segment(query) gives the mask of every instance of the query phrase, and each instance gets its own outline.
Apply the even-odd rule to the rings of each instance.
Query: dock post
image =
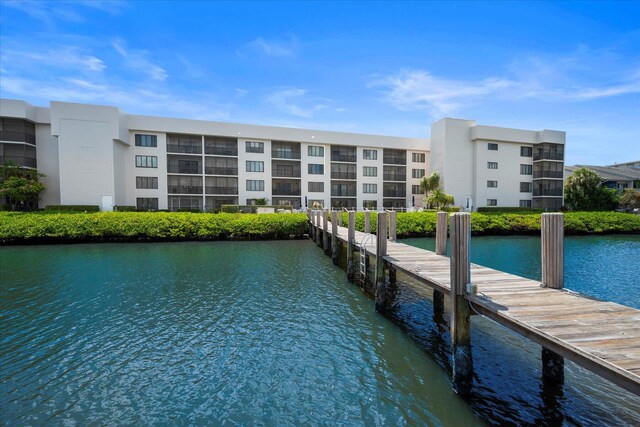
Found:
[[[341,210],[339,211],[338,212],[338,218],[337,222],[338,226],[342,226],[343,220],[342,214],[342,210]]]
[[[354,282],[355,278],[354,246],[355,242],[355,223],[356,211],[348,211],[348,226],[347,259],[347,277],[350,282]]]
[[[323,247],[325,254],[329,255],[330,253],[330,237],[328,227],[328,209],[324,209],[322,213],[323,227]]]
[[[316,212],[316,244],[321,247],[322,247],[322,234],[321,236],[322,231],[320,226],[321,222],[321,211],[319,210],[317,211]]]
[[[307,208],[306,213],[307,211],[307,216],[309,224],[309,230],[308,234],[311,239],[314,239],[314,235],[312,212],[311,208]]]
[[[542,278],[542,286],[555,289],[563,289],[563,276],[564,246],[563,242],[564,234],[564,220],[562,213],[543,213],[541,216],[541,244]],[[543,378],[559,384],[564,383],[564,358],[556,353],[544,347],[543,346],[541,355],[542,361],[542,368]]]
[[[339,252],[338,241],[338,216],[342,214],[336,211],[331,211],[331,250],[332,260],[334,265],[339,265],[338,250]]]
[[[387,288],[387,284],[385,280],[384,257],[387,253],[387,212],[379,212],[377,218],[377,232],[376,236],[377,240],[376,253],[375,295],[375,307],[378,312],[384,312],[385,308]]]
[[[371,212],[367,210],[367,211],[364,212],[364,231],[366,234],[370,234],[371,233],[370,220]]]
[[[451,318],[451,333],[453,352],[453,388],[456,393],[465,396],[470,394],[473,381],[473,366],[470,341],[470,311],[469,304],[465,297],[467,283],[471,282],[469,252],[471,228],[471,218],[469,213],[454,213],[451,218],[451,246],[452,250],[450,268],[452,313]]]
[[[397,241],[396,240],[396,227],[397,221],[396,223],[397,215],[396,217],[397,212],[392,210],[389,214],[389,240],[393,242]]]
[[[446,256],[448,219],[448,212],[437,212],[436,235],[436,241],[435,254]],[[433,293],[433,301],[434,315],[441,317],[444,312],[444,294],[434,288]]]

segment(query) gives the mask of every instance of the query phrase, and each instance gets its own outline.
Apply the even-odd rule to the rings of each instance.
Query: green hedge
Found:
[[[301,238],[308,230],[306,214],[269,215],[188,213],[174,212],[107,212],[89,214],[0,212],[0,242],[5,243],[70,242],[77,241],[126,241],[149,240],[229,240]]]
[[[530,214],[535,213],[539,214],[545,211],[543,209],[535,208],[513,207],[478,207],[476,212],[487,214],[500,214],[509,213]]]
[[[565,235],[616,233],[640,234],[640,215],[616,212],[565,212]],[[540,230],[540,213],[506,213],[502,214],[492,213],[488,214],[473,212],[471,216],[472,234],[477,235],[537,234]],[[436,212],[428,212],[410,212],[397,214],[397,227],[396,232],[398,237],[435,236]],[[359,211],[356,215],[356,229],[364,232],[364,214]],[[375,233],[377,225],[377,213],[372,212],[370,220],[372,233]],[[347,225],[348,215],[343,213],[343,225]]]
[[[72,212],[99,212],[100,210],[99,205],[47,205],[44,210],[47,211]]]

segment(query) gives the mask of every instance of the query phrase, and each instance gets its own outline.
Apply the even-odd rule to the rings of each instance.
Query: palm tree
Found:
[[[424,192],[426,197],[431,191],[440,188],[440,177],[437,172],[433,172],[429,177],[424,176],[420,182],[420,189]]]
[[[427,203],[431,206],[433,206],[437,209],[441,208],[454,203],[453,196],[447,194],[442,190],[439,187],[429,192],[429,193],[425,199]]]

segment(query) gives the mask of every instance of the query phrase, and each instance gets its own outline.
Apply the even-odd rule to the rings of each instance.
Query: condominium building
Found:
[[[378,209],[420,207],[424,196],[420,190],[420,179],[434,171],[440,172],[445,192],[454,195],[456,204],[470,210],[478,206],[536,206],[555,209],[562,205],[562,184],[564,133],[555,131],[533,131],[477,126],[473,121],[445,119],[432,125],[432,140],[182,119],[127,114],[115,107],[51,101],[50,107],[37,107],[23,101],[2,99],[0,103],[0,163],[9,160],[22,167],[35,167],[46,175],[42,180],[46,188],[41,197],[40,208],[50,204],[76,205],[99,205],[102,210],[112,210],[114,206],[135,206],[141,209],[192,209],[216,211],[226,204],[253,204],[261,198],[273,205],[290,205],[296,208],[317,206]]]

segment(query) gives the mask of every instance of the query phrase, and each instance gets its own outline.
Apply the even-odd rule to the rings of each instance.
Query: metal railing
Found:
[[[533,194],[534,197],[541,196],[562,196],[563,194],[563,190],[562,188],[554,189],[535,189],[534,187]]]
[[[356,180],[357,178],[357,173],[355,172],[331,172],[331,179],[339,179]]]
[[[16,166],[30,167],[34,168],[38,165],[36,159],[24,157],[25,156],[0,156],[0,165],[4,164],[5,161],[15,163]]]
[[[549,151],[544,151],[542,152],[534,152],[533,159],[534,161],[539,160],[564,160],[564,153],[561,153]]]
[[[539,178],[563,178],[564,176],[563,172],[561,171],[546,171],[542,170],[544,171],[533,171],[533,177],[534,179]]]
[[[200,168],[198,167],[189,167],[174,165],[168,165],[167,169],[168,173],[191,174],[200,174],[202,173]]]
[[[207,146],[205,144],[205,154],[212,155],[235,156],[237,156],[238,152],[237,147],[227,147]]]
[[[168,193],[177,194],[202,194],[202,191],[203,187],[199,186],[189,186],[173,185],[169,185],[168,188]]]
[[[238,193],[238,187],[227,187],[209,186],[205,186],[206,194],[230,194],[237,195]]]
[[[215,167],[205,166],[205,174],[214,175],[238,175],[238,168],[219,167]]]
[[[171,144],[167,144],[167,153],[173,153],[196,154],[202,154],[202,147],[197,145],[183,145]]]
[[[357,157],[354,153],[353,155],[347,154],[336,154],[332,153],[331,156],[331,161],[346,162],[353,162],[353,163],[357,162]]]

